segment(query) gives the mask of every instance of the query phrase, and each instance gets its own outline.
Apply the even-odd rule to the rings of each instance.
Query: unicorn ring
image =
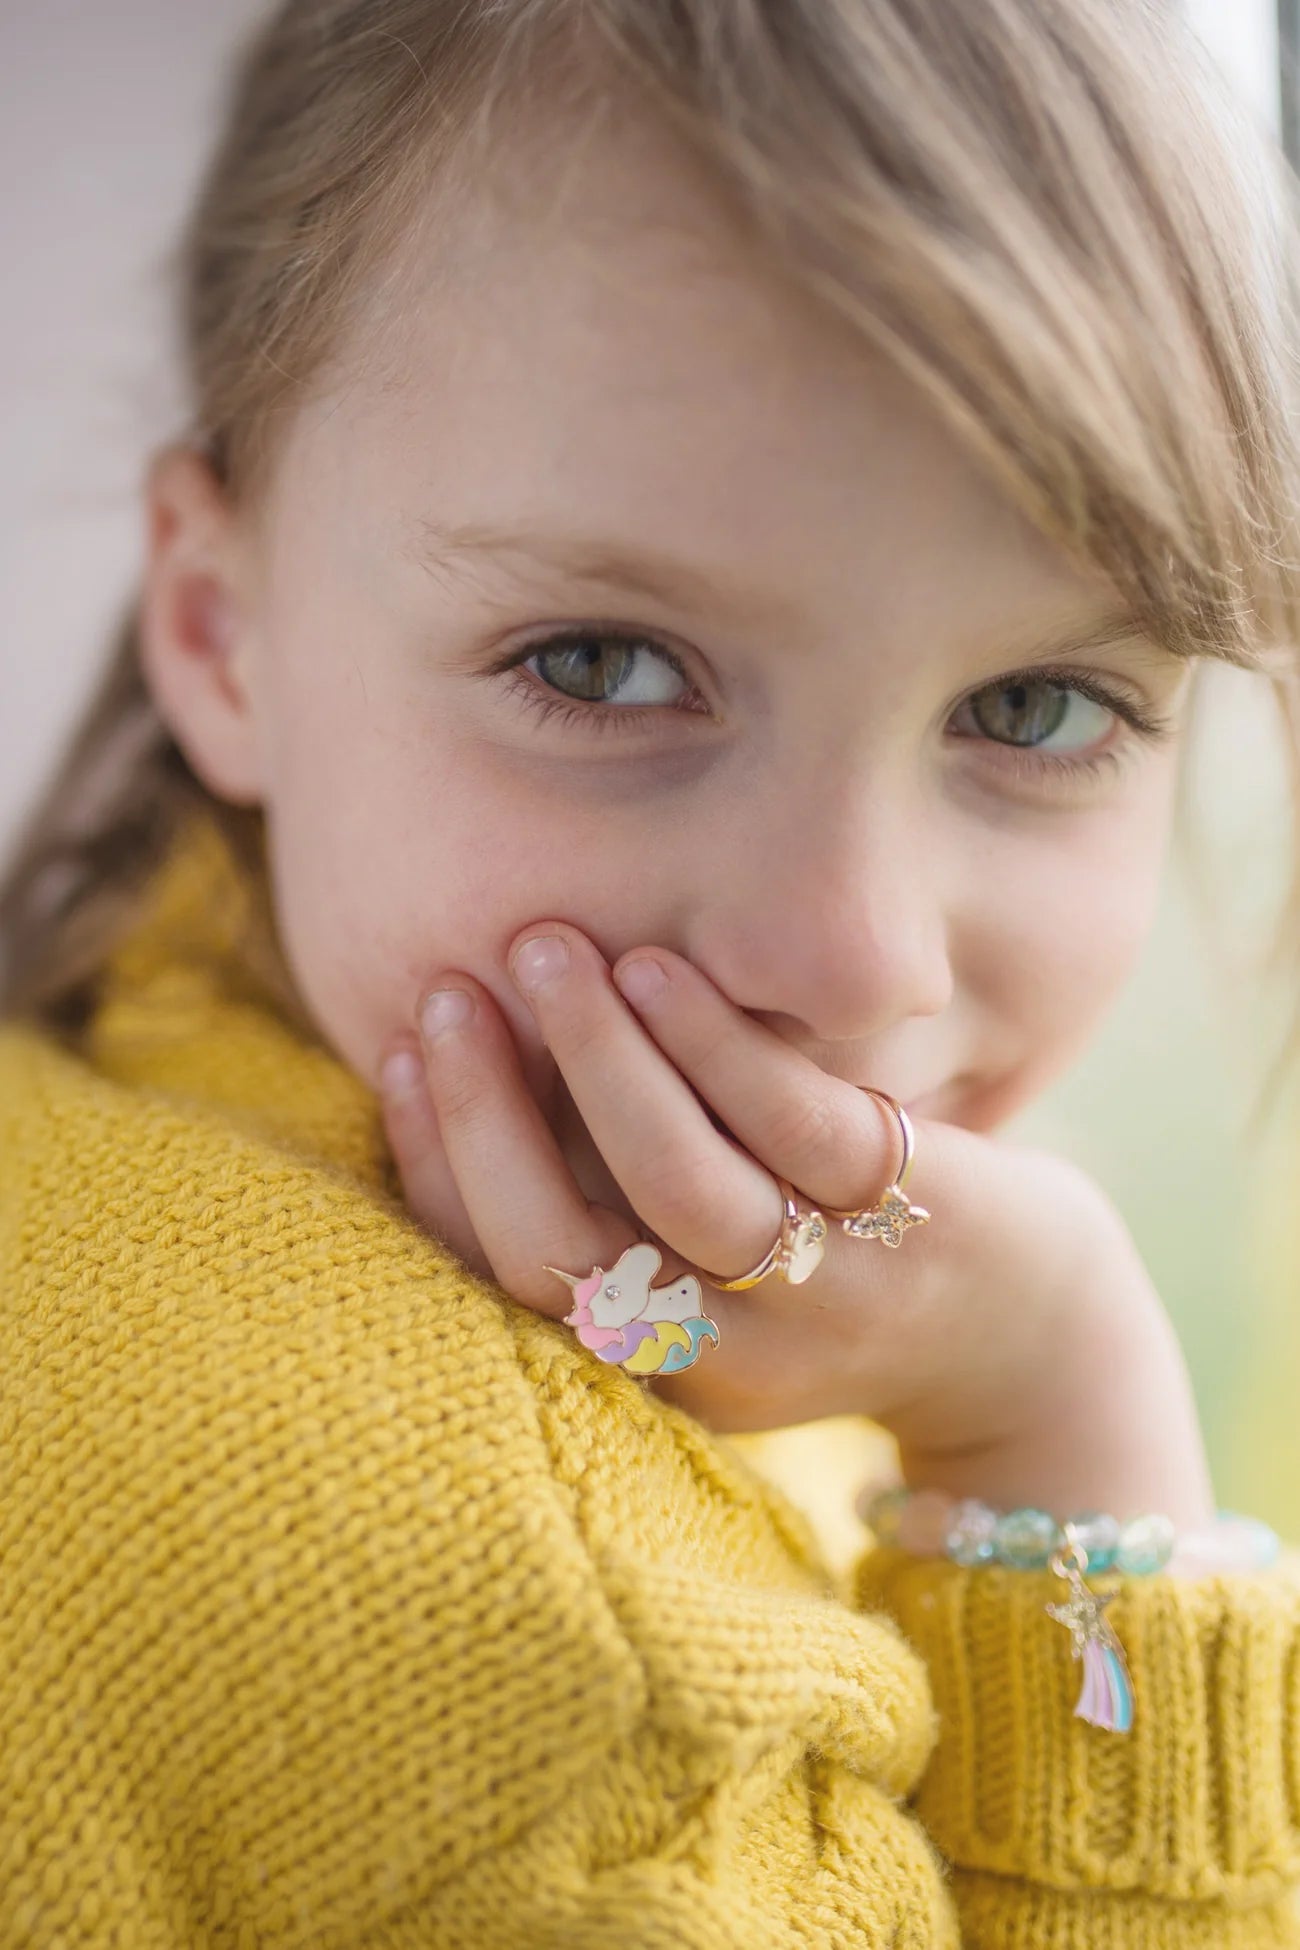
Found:
[[[695,1364],[705,1343],[719,1344],[717,1325],[703,1313],[700,1280],[687,1274],[658,1289],[650,1284],[662,1265],[662,1255],[652,1243],[643,1241],[628,1247],[608,1273],[598,1265],[582,1279],[552,1266],[544,1269],[563,1281],[572,1291],[574,1304],[564,1323],[575,1328],[579,1341],[601,1360],[640,1376],[677,1373]]]

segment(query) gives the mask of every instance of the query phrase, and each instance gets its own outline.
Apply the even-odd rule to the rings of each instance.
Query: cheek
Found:
[[[532,901],[548,907],[548,864],[532,849],[522,859],[492,817],[496,809],[476,804],[470,779],[450,766],[436,782],[420,771],[410,776],[392,764],[378,767],[368,787],[311,804],[313,794],[282,797],[271,830],[278,917],[284,948],[300,992],[325,1039],[361,1077],[373,1082],[383,1055],[397,1036],[413,1029],[418,1001],[438,977],[453,970],[467,970],[490,989],[519,1033],[529,1034],[532,1022],[504,972],[504,951],[514,933],[533,915]]]
[[[1153,781],[1148,797],[1122,814],[1079,822],[1074,833],[1040,836],[984,882],[989,891],[977,915],[968,920],[967,984],[981,1015],[997,1024],[996,1034],[1006,1054],[1007,1101],[1001,1115],[1036,1095],[1084,1048],[1133,972],[1151,930],[1158,900],[1169,822],[1168,783]]]
[[[446,715],[409,696],[388,699],[369,671],[364,691],[342,679],[333,691],[318,682],[304,701],[299,690],[282,718],[267,804],[267,824],[280,936],[298,990],[324,1039],[359,1076],[371,1083],[393,1039],[413,1028],[417,1002],[440,974],[463,969],[485,985],[501,1005],[534,1078],[543,1052],[532,1019],[506,973],[505,952],[516,933],[531,921],[559,917],[586,928],[608,952],[620,952],[621,910],[628,904],[627,837],[616,823],[593,823],[559,801],[550,809],[534,781],[457,731]],[[640,913],[648,896],[643,884],[635,888]]]

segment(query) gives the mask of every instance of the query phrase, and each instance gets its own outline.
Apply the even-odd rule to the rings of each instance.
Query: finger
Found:
[[[611,980],[668,1058],[754,1156],[810,1199],[834,1208],[856,1210],[870,1206],[894,1179],[902,1160],[898,1123],[886,1105],[852,1084],[827,1074],[773,1031],[737,1009],[697,967],[664,949],[638,949],[619,959]]]
[[[442,986],[423,1004],[420,1023],[429,1089],[443,1146],[465,1210],[499,1283],[517,1299],[555,1318],[571,1310],[572,1294],[547,1267],[557,1267],[583,1277],[594,1266],[611,1267],[637,1236],[624,1218],[586,1201],[526,1083],[514,1040],[491,995],[471,978],[457,971],[453,986]]]
[[[474,1272],[491,1277],[491,1270],[464,1205],[444,1147],[429,1089],[421,1048],[404,1040],[387,1054],[380,1071],[380,1099],[385,1131],[411,1217],[429,1233],[445,1242]]]
[[[581,1116],[612,1173],[638,1215],[684,1259],[724,1280],[744,1275],[763,1257],[780,1231],[784,1205],[771,1173],[715,1127],[691,1088],[614,991],[603,956],[579,931],[548,922],[539,933],[537,923],[513,945],[510,960],[515,980],[531,1006]]]

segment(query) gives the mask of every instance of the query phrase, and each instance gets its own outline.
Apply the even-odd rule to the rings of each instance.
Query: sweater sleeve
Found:
[[[128,1088],[29,1038],[0,1038],[0,1950],[305,1950],[780,1950],[891,1942],[903,1950],[956,1950],[956,1925],[941,1863],[905,1801],[935,1735],[923,1664],[895,1626],[845,1605],[783,1500],[635,1379],[595,1361],[567,1330],[507,1303],[348,1173],[266,1138],[262,1118],[197,1108],[181,1091]],[[285,1095],[329,1110],[278,1043],[266,1066]]]
[[[1042,1610],[1061,1595],[1051,1574],[964,1568],[881,1545],[867,1552],[855,1571],[858,1602],[891,1615],[926,1662],[939,1721],[939,1739],[912,1803],[950,1866],[964,1943],[985,1950],[1137,1950],[1257,1950],[1300,1943],[1300,1558],[1291,1551],[1268,1573],[1187,1579],[1128,1578],[1107,1614],[1125,1650],[1136,1695],[1134,1725],[1126,1735],[1102,1730],[1075,1717],[1082,1667],[1072,1659],[1070,1636]]]

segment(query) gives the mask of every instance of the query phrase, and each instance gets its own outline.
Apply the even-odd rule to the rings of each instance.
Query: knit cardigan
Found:
[[[738,1452],[466,1267],[405,1215],[373,1092],[277,1008],[242,956],[242,878],[215,838],[190,835],[159,873],[76,1050],[21,1025],[0,1033],[0,1950],[255,1950],[319,1945],[361,1950],[784,1950],[793,1945],[1023,1950],[1243,1950],[1300,1943],[1300,1564],[1292,1553],[1261,1575],[1130,1579],[1109,1612],[1127,1651],[1138,1703],[1133,1732],[1116,1736],[1074,1718],[1080,1670],[1043,1605],[1056,1594],[1051,1574],[968,1569],[871,1547],[843,1580],[819,1556],[806,1521]]]

